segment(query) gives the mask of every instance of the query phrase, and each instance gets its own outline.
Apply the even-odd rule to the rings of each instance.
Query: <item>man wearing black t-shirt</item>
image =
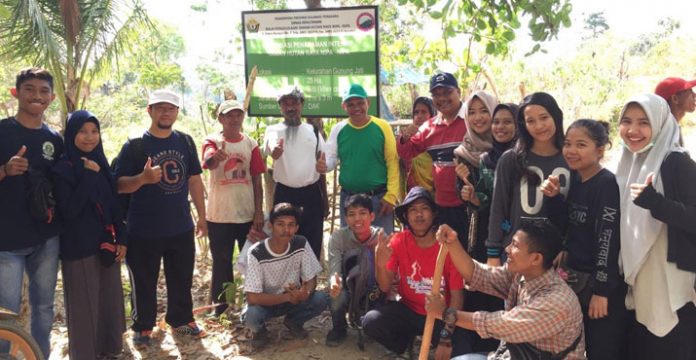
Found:
[[[15,116],[0,121],[0,200],[0,282],[0,306],[19,313],[21,303],[23,275],[26,271],[29,278],[29,301],[31,308],[31,332],[47,359],[50,353],[50,333],[54,317],[53,304],[58,266],[59,244],[59,225],[55,220],[55,215],[50,204],[34,201],[30,202],[28,194],[37,187],[31,185],[35,179],[49,180],[50,169],[63,152],[63,142],[60,136],[43,122],[45,110],[55,98],[52,76],[45,69],[29,68],[20,71],[16,79],[16,87],[10,90],[18,102],[18,110]],[[8,351],[7,343],[0,341],[0,357]]]
[[[157,286],[160,264],[163,258],[168,294],[166,321],[173,329],[176,334],[202,336],[202,331],[193,320],[191,289],[195,254],[194,225],[190,212],[188,197],[189,192],[199,215],[196,227],[198,236],[204,236],[207,232],[202,181],[200,175],[202,171],[195,145],[189,135],[171,129],[177,118],[181,101],[179,95],[166,90],[157,90],[150,94],[147,109],[151,119],[151,127],[140,138],[129,140],[123,147],[118,157],[116,172],[119,193],[131,194],[127,217],[129,248],[126,260],[131,272],[131,279],[133,286],[133,341],[136,346],[148,346],[157,311]]]

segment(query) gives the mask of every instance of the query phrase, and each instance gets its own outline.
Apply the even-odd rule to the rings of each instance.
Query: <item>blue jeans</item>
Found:
[[[244,326],[250,329],[254,333],[256,333],[265,326],[266,320],[275,317],[286,315],[286,321],[297,326],[301,326],[307,321],[319,315],[327,308],[328,296],[325,292],[315,291],[308,299],[301,303],[294,305],[288,302],[271,306],[247,305],[242,314],[242,319]]]
[[[372,225],[380,227],[384,229],[385,234],[391,234],[394,230],[394,213],[392,212],[388,215],[378,216],[382,206],[381,199],[384,197],[385,193],[380,193],[371,196],[373,211],[375,215],[375,219],[372,223]],[[344,205],[347,198],[352,194],[344,190],[341,190],[340,195],[340,217],[341,227],[345,227],[346,223]]]
[[[31,247],[10,251],[0,251],[0,283],[2,287],[0,294],[0,306],[19,313],[21,304],[23,275],[26,270],[29,280],[29,303],[31,307],[31,333],[39,345],[44,355],[48,359],[50,352],[50,333],[54,318],[54,298],[58,268],[59,238],[56,236],[48,239],[45,243]],[[0,344],[0,353],[8,352],[8,343]]]
[[[471,353],[452,358],[451,360],[484,360],[488,359],[488,354],[486,353]]]
[[[333,329],[345,329],[347,326],[346,316],[348,308],[349,302],[349,293],[347,289],[343,288],[340,293],[336,298],[330,298],[330,307],[332,319],[332,323]]]

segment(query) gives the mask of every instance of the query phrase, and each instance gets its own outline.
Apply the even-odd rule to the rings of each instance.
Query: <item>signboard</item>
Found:
[[[322,117],[346,117],[341,107],[342,95],[352,83],[360,84],[366,89],[370,102],[368,113],[379,117],[378,10],[376,6],[360,7],[335,8],[307,10],[259,11],[242,11],[242,17],[245,57],[245,71],[247,82],[253,67],[257,65],[257,72],[248,112],[252,116],[281,116],[275,95],[282,89],[295,84],[305,93],[304,115]]]

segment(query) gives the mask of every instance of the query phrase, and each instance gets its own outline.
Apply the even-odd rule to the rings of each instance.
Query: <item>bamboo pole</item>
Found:
[[[446,246],[441,244],[438,254],[431,289],[431,294],[436,296],[440,295],[440,287],[445,261],[448,254],[448,250]],[[422,341],[419,356],[419,360],[427,360],[430,348],[434,325],[436,318],[429,314],[426,316],[426,321],[422,337]]]

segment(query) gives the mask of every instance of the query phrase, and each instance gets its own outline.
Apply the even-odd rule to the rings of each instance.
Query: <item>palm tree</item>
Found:
[[[145,26],[150,26],[150,21],[140,0],[0,0],[0,32],[0,55],[8,59],[44,67],[50,71],[54,77],[54,85],[64,120],[68,113],[83,107],[89,95],[89,85],[96,75],[110,71],[112,66],[117,65],[118,56],[126,51],[129,41],[138,35],[138,30]]]

